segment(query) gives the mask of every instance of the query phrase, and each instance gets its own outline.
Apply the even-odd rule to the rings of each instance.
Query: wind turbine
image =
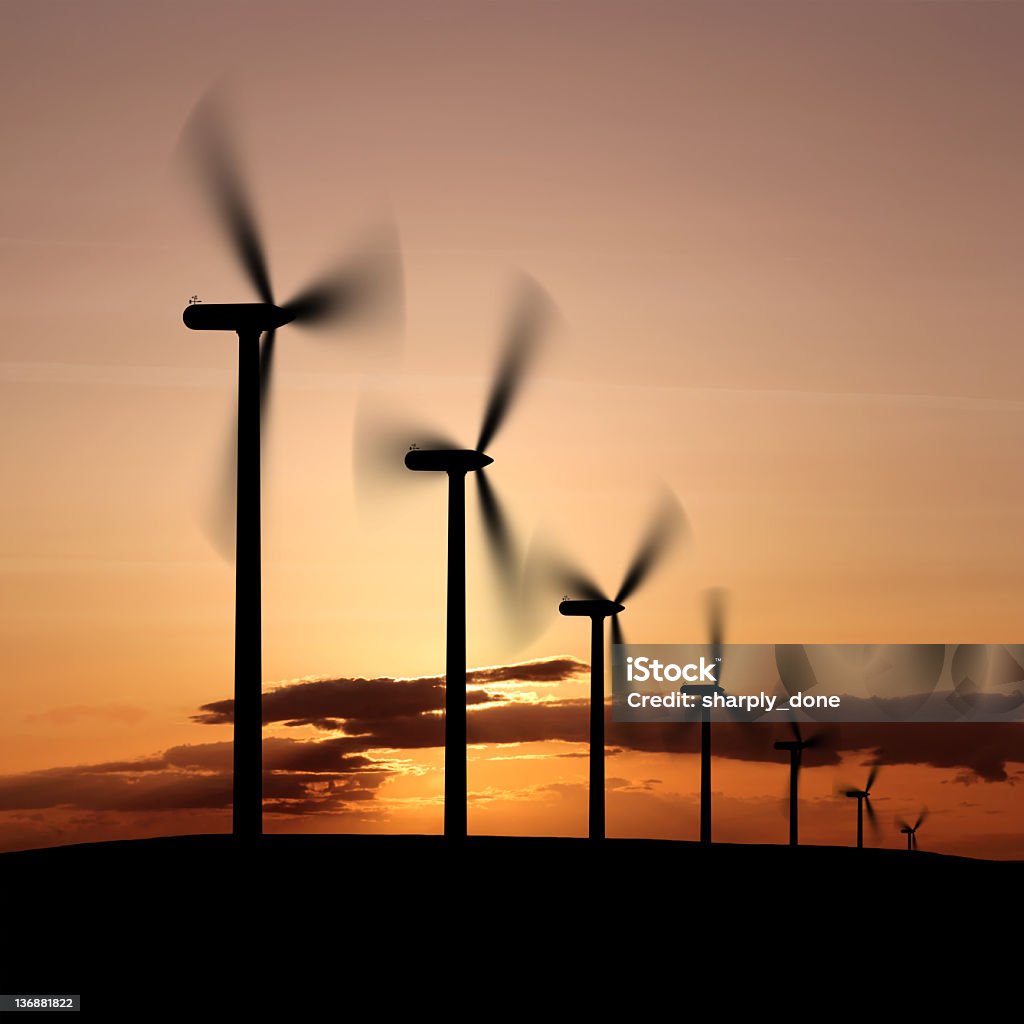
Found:
[[[865,808],[873,828],[877,828],[877,823],[870,799],[871,789],[880,769],[875,765],[871,769],[863,789],[849,789],[844,792],[845,797],[857,800],[857,848],[863,848],[863,818]]]
[[[235,482],[235,627],[233,738],[233,834],[250,840],[262,834],[261,515],[261,426],[265,429],[276,331],[287,324],[312,325],[354,318],[394,304],[400,284],[397,252],[366,253],[342,270],[320,278],[282,305],[276,305],[260,233],[236,157],[228,142],[221,113],[210,97],[197,107],[184,136],[233,253],[260,301],[234,304],[204,303],[193,296],[183,314],[183,322],[192,330],[236,333],[239,347]]]
[[[702,699],[700,706],[701,726],[700,803],[700,843],[711,844],[712,768],[711,764],[712,744],[711,719],[713,710],[705,707]],[[725,693],[720,684],[722,667],[721,657],[724,627],[724,591],[716,589],[708,592],[707,603],[710,632],[710,651],[712,660],[719,663],[716,682],[712,684],[685,684],[680,687],[680,693],[702,696]]]
[[[625,610],[624,602],[634,595],[667,551],[672,541],[683,527],[685,520],[682,510],[674,496],[667,496],[642,541],[614,597],[610,599],[588,577],[563,562],[553,566],[554,574],[561,584],[583,595],[580,599],[564,598],[559,605],[560,615],[591,618],[591,669],[589,747],[589,819],[588,834],[590,839],[603,839],[605,835],[605,674],[604,621],[611,617],[611,639],[614,646],[625,643],[618,615]]]
[[[923,807],[914,825],[912,826],[903,821],[899,822],[899,830],[901,834],[906,834],[907,838],[907,851],[915,851],[918,849],[917,832],[919,828],[927,818],[929,812]]]
[[[774,742],[774,749],[789,752],[790,762],[789,807],[789,845],[798,846],[799,776],[802,765],[803,751],[818,746],[822,739],[822,734],[818,733],[805,739],[802,735],[798,722],[790,720],[789,724],[794,739]]]
[[[444,473],[448,476],[446,669],[445,678],[444,836],[459,840],[467,835],[466,585],[466,475],[474,473],[484,527],[490,549],[507,577],[514,567],[511,532],[499,500],[483,470],[494,461],[486,452],[502,427],[534,355],[552,304],[545,294],[534,282],[526,282],[515,312],[487,402],[475,448],[467,449],[437,438],[425,449],[413,445],[404,457],[407,470]]]

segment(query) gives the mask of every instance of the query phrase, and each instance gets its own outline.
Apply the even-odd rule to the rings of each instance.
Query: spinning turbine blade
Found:
[[[874,782],[877,778],[880,766],[874,765],[871,769],[864,788],[865,792],[870,792]]]
[[[449,437],[440,433],[433,427],[408,417],[399,418],[383,407],[364,398],[360,403],[355,419],[353,434],[353,457],[352,464],[356,494],[360,501],[386,499],[399,488],[407,489],[420,475],[409,473],[404,464],[405,455],[413,444],[423,449],[453,450],[462,447]]]
[[[916,833],[916,830],[921,826],[928,816],[928,811],[926,808],[921,811],[917,820],[912,830]]]
[[[486,406],[476,450],[483,452],[489,447],[502,425],[514,400],[517,396],[523,379],[535,355],[542,332],[551,314],[552,304],[545,292],[533,280],[527,279],[524,283],[508,329],[505,346]]]
[[[264,336],[260,350],[259,385],[259,395],[261,427],[265,431],[269,417],[270,389],[272,374],[276,330],[269,330]]]
[[[567,561],[559,558],[549,565],[552,580],[556,583],[558,589],[566,591],[570,597],[578,597],[591,600],[605,600],[606,596],[593,580],[581,570]]]
[[[501,578],[506,585],[518,582],[518,568],[513,539],[505,514],[484,470],[480,470],[475,475],[486,538]]]
[[[708,617],[710,646],[717,652],[721,649],[724,637],[725,605],[726,596],[724,590],[718,588],[707,591],[706,604]],[[799,738],[799,731],[794,722],[793,724],[797,732],[797,738]]]
[[[610,630],[611,636],[611,641],[613,645],[622,645],[626,643],[619,615],[613,615],[611,618]]]
[[[362,246],[335,269],[319,278],[296,295],[282,309],[292,316],[297,325],[313,327],[342,323],[349,325],[401,315],[403,273],[398,233],[393,225],[383,225],[374,230],[371,242]]]
[[[870,824],[873,830],[877,833],[879,826],[870,798],[864,796],[863,801],[865,810]]]
[[[235,558],[236,509],[235,500],[237,474],[237,417],[233,413],[231,421],[224,433],[224,447],[217,459],[214,478],[209,489],[208,506],[200,521],[210,542],[221,557],[230,562]]]
[[[652,571],[668,552],[672,544],[685,530],[686,518],[681,505],[673,493],[667,492],[648,529],[614,599],[618,604],[628,600],[648,577]]]
[[[214,209],[222,224],[241,267],[263,302],[273,304],[274,300],[260,232],[240,170],[237,155],[229,141],[220,104],[212,94],[199,103],[186,129],[185,139],[197,162],[198,169]]]

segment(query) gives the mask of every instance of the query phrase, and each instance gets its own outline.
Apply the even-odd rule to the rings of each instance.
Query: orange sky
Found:
[[[1024,10],[1010,3],[177,4],[171,7],[13,3],[0,10],[5,158],[0,169],[0,424],[7,442],[0,451],[0,774],[99,764],[228,738],[228,727],[193,724],[197,707],[231,695],[232,569],[211,549],[201,525],[233,403],[233,341],[185,331],[179,317],[189,294],[226,302],[251,298],[199,202],[172,167],[187,113],[214,80],[232,86],[279,293],[297,288],[382,209],[392,209],[402,234],[407,288],[404,361],[374,367],[343,342],[282,331],[265,496],[264,667],[267,685],[304,677],[433,675],[443,663],[443,487],[415,486],[385,509],[357,509],[351,479],[352,420],[360,394],[410,411],[473,441],[515,268],[529,270],[557,300],[562,320],[539,372],[495,446],[492,478],[525,532],[544,526],[612,587],[622,573],[658,478],[670,482],[687,507],[694,539],[629,607],[629,636],[652,643],[700,640],[703,587],[728,587],[732,642],[1010,642],[1019,639],[1016,590],[1024,566],[1020,312],[1023,146],[1018,125]],[[585,761],[545,742],[513,761],[501,746],[473,753],[471,829],[583,833]],[[900,765],[885,769],[886,815],[932,806],[931,848],[1019,856],[1020,804],[1007,782],[960,783],[960,768]],[[692,836],[696,779],[692,756],[630,753],[609,758],[611,833]],[[0,846],[224,825],[224,813],[129,813],[43,807],[5,814]],[[506,645],[470,509],[470,665],[566,654],[586,659],[586,629],[560,619],[524,650]],[[784,838],[782,767],[720,759],[716,831],[724,839]],[[287,827],[439,828],[437,751],[409,758],[427,770],[396,772],[365,809]],[[822,804],[804,820],[820,841],[846,840],[848,809],[829,798],[836,768],[805,773]]]

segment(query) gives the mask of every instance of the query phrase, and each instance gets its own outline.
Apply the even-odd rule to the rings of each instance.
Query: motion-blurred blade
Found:
[[[865,792],[870,792],[879,772],[879,765],[872,766],[864,788]]]
[[[870,824],[873,830],[877,833],[879,826],[870,798],[864,797],[863,801],[866,813]]]
[[[198,104],[186,128],[184,140],[193,157],[214,210],[225,230],[232,248],[243,270],[262,301],[268,303],[274,302],[261,236],[240,169],[239,159],[231,143],[222,106],[214,95],[210,93]]]
[[[803,742],[801,733],[798,722],[795,720],[790,720],[788,724],[794,740],[799,743]]]
[[[403,269],[397,229],[392,225],[384,225],[375,229],[371,239],[360,247],[356,254],[348,257],[338,266],[315,281],[292,298],[282,309],[293,316],[296,324],[309,327],[342,324],[348,326],[379,320],[400,319],[403,305]]]
[[[261,430],[264,434],[263,442],[261,446],[261,454],[265,452],[265,433],[269,419],[270,389],[271,384],[276,330],[271,328],[264,336],[260,350],[259,385],[259,395]]]
[[[601,589],[549,536],[538,534],[532,540],[525,560],[524,581],[532,603],[537,603],[547,609],[552,602],[564,597],[572,599],[604,600],[608,597]]]
[[[623,631],[623,625],[618,615],[611,615],[611,642],[614,644],[626,644],[626,635]]]
[[[919,815],[913,828],[915,832],[924,822],[927,818],[929,813],[927,808],[923,808]]]
[[[227,561],[234,562],[237,509],[237,415],[233,413],[230,423],[224,433],[223,447],[218,456],[201,521],[203,531],[218,554]]]
[[[562,562],[553,566],[553,578],[558,582],[558,589],[564,589],[568,597],[572,599],[605,600],[606,595],[589,576],[576,567],[566,562]]]
[[[408,488],[412,480],[432,478],[434,474],[411,474],[404,464],[405,455],[413,445],[423,449],[456,449],[462,447],[432,427],[406,417],[398,417],[384,407],[365,399],[359,404],[354,423],[352,468],[356,494],[359,502],[379,503],[393,497],[399,488]]]
[[[898,819],[896,823],[897,829],[901,831],[903,830],[912,831],[911,826],[903,819]]]
[[[685,530],[686,518],[681,505],[673,493],[666,492],[646,532],[615,597],[615,601],[621,603],[629,599],[649,576],[651,572],[669,551],[673,543]]]
[[[485,471],[481,470],[475,473],[485,533],[500,579],[507,586],[515,586],[518,582],[518,564],[513,540],[506,516]]]
[[[918,842],[917,838],[916,833],[912,833],[910,838],[911,844],[911,848],[916,851],[918,848]]]
[[[709,630],[709,640],[711,648],[719,652],[723,644],[724,640],[726,592],[719,587],[706,592],[706,605]]]
[[[544,328],[552,312],[551,300],[535,281],[525,279],[508,328],[505,345],[486,406],[476,449],[485,453],[507,417],[510,407],[517,396],[526,372],[533,360]]]

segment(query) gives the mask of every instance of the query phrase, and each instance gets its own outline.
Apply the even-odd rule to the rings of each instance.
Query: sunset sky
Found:
[[[440,831],[442,780],[436,729],[444,655],[444,483],[417,479],[369,502],[353,486],[353,428],[358,408],[390,408],[474,442],[517,272],[530,273],[560,310],[538,370],[493,448],[492,477],[522,534],[555,536],[610,590],[618,584],[662,481],[681,497],[692,533],[624,614],[631,639],[656,644],[702,640],[704,590],[728,589],[728,640],[739,643],[1007,643],[1018,641],[1024,510],[1022,356],[1024,5],[993,2],[680,2],[90,3],[9,1],[0,7],[3,160],[0,164],[0,482],[0,849],[230,827],[230,730],[216,706],[232,694],[233,571],[204,531],[234,407],[235,339],[187,331],[180,318],[189,295],[225,302],[254,299],[176,155],[194,104],[216,83],[230,95],[279,295],[289,295],[387,214],[400,230],[406,288],[401,358],[373,358],[380,338],[281,331],[264,489],[264,681],[285,710],[267,726],[268,831]],[[550,626],[523,647],[511,644],[469,503],[469,665],[493,670],[473,679],[470,831],[585,835],[587,628],[550,610]],[[860,780],[881,748],[877,801],[883,846],[901,843],[894,821],[930,807],[921,848],[983,856],[1024,857],[1024,742],[1013,728],[900,732],[866,726],[804,775],[806,842],[852,843],[855,816],[833,787]],[[663,737],[637,726],[609,737],[608,834],[696,838],[697,764],[692,730]],[[715,837],[725,841],[784,842],[786,766],[723,736],[715,768]],[[323,720],[289,725],[288,700],[301,691],[323,702]]]

